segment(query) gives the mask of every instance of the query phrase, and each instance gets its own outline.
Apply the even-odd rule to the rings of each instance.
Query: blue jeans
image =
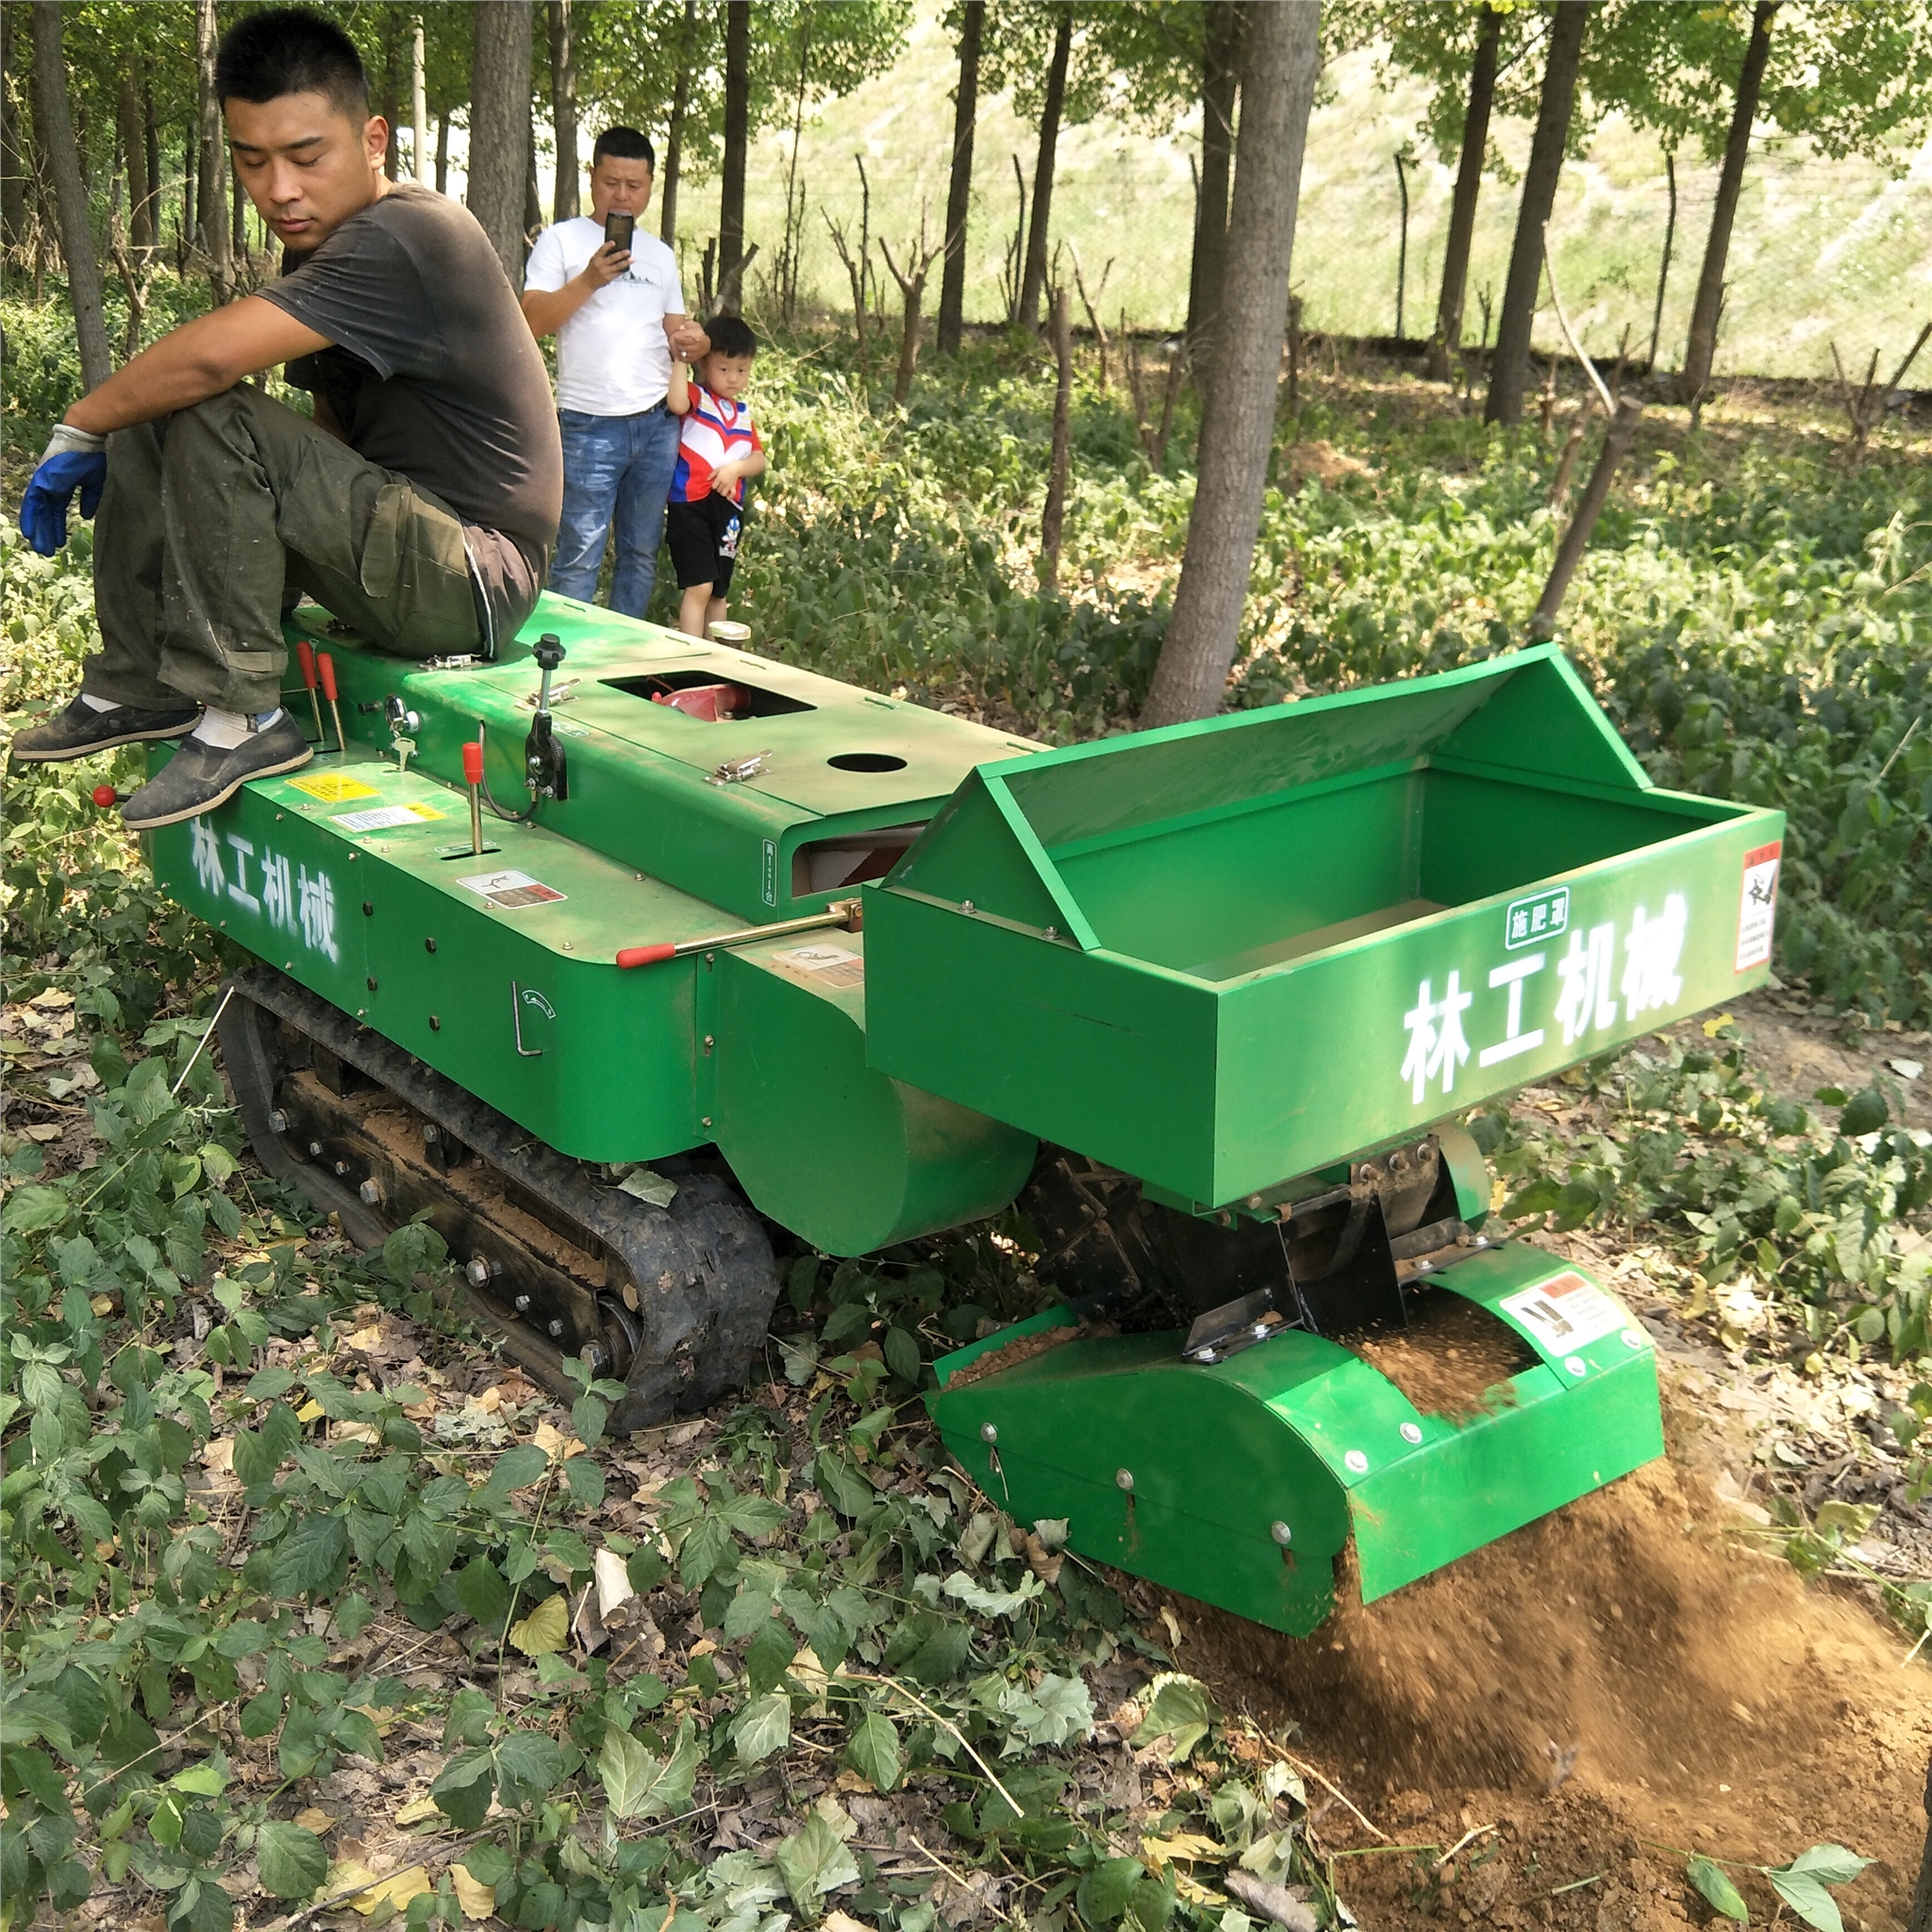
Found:
[[[608,417],[559,410],[564,473],[562,518],[549,584],[553,591],[587,602],[593,600],[608,537],[614,531],[617,549],[609,604],[612,610],[642,618],[654,587],[667,499],[675,465],[681,422],[661,405],[633,416]]]

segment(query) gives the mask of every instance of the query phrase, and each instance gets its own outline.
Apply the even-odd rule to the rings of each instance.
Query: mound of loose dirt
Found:
[[[1784,1563],[1741,1555],[1724,1539],[1724,1514],[1700,1480],[1659,1462],[1373,1605],[1346,1604],[1314,1638],[1298,1641],[1198,1607],[1182,1656],[1230,1704],[1271,1724],[1294,1720],[1319,1759],[1392,1838],[1448,1846],[1474,1825],[1509,1821],[1457,1862],[1470,1896],[1451,1899],[1410,1854],[1346,1858],[1338,1880],[1368,1926],[1404,1925],[1453,1912],[1500,1924],[1668,1925],[1682,1918],[1684,1851],[1779,1864],[1814,1841],[1837,1841],[1881,1861],[1843,1893],[1849,1924],[1903,1922],[1927,1824],[1920,1801],[1932,1744],[1932,1701],[1924,1666],[1900,1669],[1907,1644],[1855,1604],[1806,1584]],[[1560,1893],[1556,1888],[1595,1873],[1598,1882]]]
[[[1441,1414],[1452,1419],[1495,1408],[1511,1398],[1507,1380],[1538,1359],[1524,1340],[1486,1309],[1445,1289],[1430,1290],[1409,1307],[1405,1328],[1370,1331],[1345,1343],[1403,1391],[1419,1412]]]

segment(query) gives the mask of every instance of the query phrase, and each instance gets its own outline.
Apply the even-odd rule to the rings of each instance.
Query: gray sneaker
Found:
[[[180,738],[192,728],[200,714],[200,707],[183,702],[182,708],[156,712],[125,706],[98,711],[77,694],[62,710],[15,734],[10,748],[12,760],[21,763],[57,762],[72,760],[126,744]]]
[[[223,749],[191,737],[182,743],[163,770],[127,800],[121,809],[130,830],[148,830],[193,818],[222,805],[248,781],[297,769],[310,761],[314,752],[291,715],[285,710],[275,722],[237,747]]]

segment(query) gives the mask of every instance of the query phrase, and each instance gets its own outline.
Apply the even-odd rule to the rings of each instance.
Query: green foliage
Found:
[[[1842,1932],[1842,1917],[1830,1889],[1852,1882],[1873,1862],[1836,1844],[1816,1844],[1784,1866],[1735,1865],[1734,1869],[1758,1872],[1770,1884],[1783,1907],[1818,1932]],[[1717,1912],[1740,1924],[1749,1924],[1749,1907],[1722,1862],[1699,1854],[1689,1858],[1685,1871],[1691,1883]]]

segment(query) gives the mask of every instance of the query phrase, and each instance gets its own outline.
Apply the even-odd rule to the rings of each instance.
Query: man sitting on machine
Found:
[[[411,658],[495,654],[535,607],[561,513],[561,451],[544,365],[492,245],[471,213],[422,186],[384,178],[387,122],[370,114],[365,75],[353,44],[332,22],[302,8],[275,8],[245,16],[223,39],[215,72],[237,175],[287,252],[279,280],[170,332],[67,410],[22,499],[21,527],[42,555],[65,542],[67,504],[78,489],[84,516],[100,507],[93,572],[102,649],[85,659],[79,693],[61,711],[13,739],[16,760],[52,763],[142,741],[185,740],[164,769],[124,805],[127,825],[144,831],[205,813],[251,779],[298,768],[314,755],[294,715],[282,709],[283,613],[306,591],[371,642]],[[315,394],[313,423],[243,380],[286,362],[289,381]]]

